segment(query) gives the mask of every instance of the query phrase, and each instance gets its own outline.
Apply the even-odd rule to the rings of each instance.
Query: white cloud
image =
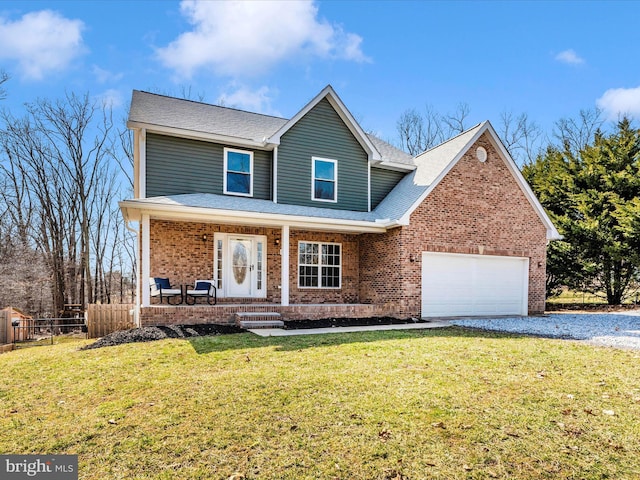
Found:
[[[223,93],[218,97],[217,102],[224,106],[277,116],[282,116],[279,112],[272,109],[272,96],[278,93],[273,91],[268,87],[263,86],[254,91],[244,85],[239,87],[235,87],[235,91],[228,93]]]
[[[596,104],[603,112],[608,120],[617,120],[620,116],[625,115],[636,118],[640,118],[640,86],[633,88],[617,88],[607,90],[600,98],[596,100]]]
[[[96,99],[99,105],[116,110],[124,105],[124,95],[119,91],[115,89],[109,89],[97,95]]]
[[[585,63],[585,60],[581,57],[572,49],[562,51],[555,56],[555,60],[566,64],[573,65],[580,65]]]
[[[103,69],[96,65],[92,65],[92,72],[96,78],[97,82],[103,84],[109,82],[117,82],[123,78],[123,73],[113,73],[107,70]]]
[[[361,50],[362,38],[356,34],[344,32],[342,27],[333,25],[324,20],[318,19],[318,9],[312,0],[296,1],[262,1],[230,2],[183,0],[181,4],[181,12],[193,27],[190,31],[183,33],[167,46],[156,51],[159,60],[167,67],[175,70],[178,76],[190,78],[198,69],[211,69],[215,74],[235,77],[261,74],[279,63],[301,55],[308,55],[323,58],[336,58],[359,62],[370,61]]]
[[[44,10],[25,14],[18,20],[12,22],[5,18],[0,17],[0,59],[16,60],[22,77],[40,80],[48,73],[65,69],[72,60],[84,52],[82,33],[85,24],[81,21],[68,19],[51,10]]]

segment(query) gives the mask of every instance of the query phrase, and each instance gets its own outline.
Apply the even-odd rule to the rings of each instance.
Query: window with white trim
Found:
[[[298,266],[299,270],[298,283],[299,288],[341,288],[341,244],[329,243],[307,242],[299,242],[299,253]]]
[[[224,193],[228,194],[246,196],[252,196],[253,192],[253,152],[233,149],[229,148],[224,148]]]
[[[223,286],[223,238],[215,238],[216,245],[215,256],[215,262],[216,278],[217,284],[216,286],[218,290],[222,290]]]
[[[330,202],[337,202],[337,161],[335,160],[312,157],[312,200]]]

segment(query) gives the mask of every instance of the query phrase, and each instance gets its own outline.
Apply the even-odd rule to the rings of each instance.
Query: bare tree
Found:
[[[108,291],[112,293],[118,291],[120,302],[131,302],[135,296],[137,267],[136,244],[137,237],[128,230],[119,215],[119,211],[114,213],[120,221],[114,222],[117,235],[112,243],[112,248],[110,254],[110,265],[108,270],[110,280]],[[126,188],[120,192],[132,197],[134,190],[133,170],[134,166],[134,150],[133,135],[131,131],[125,127],[118,131],[118,140],[112,151],[113,158],[119,167],[127,182]],[[125,271],[130,271],[130,276],[125,276]],[[122,125],[126,125],[125,118]],[[117,285],[115,279],[118,279]]]
[[[542,148],[541,141],[543,137],[541,128],[534,122],[529,119],[527,114],[523,113],[516,115],[511,112],[503,111],[500,116],[499,131],[498,133],[505,147],[516,162],[521,165],[532,162],[536,159]]]
[[[401,116],[396,125],[401,148],[414,156],[439,144],[463,132],[470,127],[467,123],[470,112],[470,106],[466,103],[459,103],[453,111],[443,115],[438,113],[428,104],[423,115],[415,109],[408,109]],[[534,160],[540,151],[542,141],[544,137],[540,128],[535,122],[531,121],[526,113],[516,115],[511,112],[504,112],[501,114],[498,134],[506,148],[517,163],[521,165]]]
[[[51,295],[55,310],[62,308],[66,300],[67,265],[65,252],[66,244],[64,234],[67,229],[68,214],[63,206],[68,204],[69,186],[60,171],[51,161],[52,155],[42,134],[35,129],[28,118],[16,119],[5,113],[6,130],[2,133],[2,143],[5,156],[3,167],[7,187],[3,192],[3,199],[11,214],[11,218],[21,238],[23,245],[32,241],[36,249],[42,253],[51,274]]]
[[[3,203],[11,214],[11,222],[23,238],[42,254],[51,273],[52,313],[58,314],[68,302],[84,305],[109,296],[105,293],[105,258],[109,243],[119,241],[112,233],[116,193],[119,187],[110,159],[116,155],[112,149],[116,141],[110,110],[104,106],[100,108],[90,101],[88,95],[67,94],[65,98],[56,101],[40,100],[27,106],[27,116],[22,119],[16,119],[6,112],[2,113],[7,128],[0,134],[2,149],[1,168],[4,175]]]
[[[402,114],[396,125],[397,130],[400,137],[401,144],[403,149],[413,156],[417,155],[429,147],[426,137],[423,118],[415,109],[409,109]]]
[[[466,128],[465,122],[470,110],[466,103],[460,103],[454,112],[443,115],[439,114],[431,105],[427,105],[423,115],[414,109],[407,109],[401,116],[396,125],[397,132],[400,138],[401,147],[410,154],[415,156],[441,143],[449,138],[462,132]]]
[[[28,108],[37,129],[43,133],[54,156],[53,161],[69,178],[74,197],[69,199],[69,205],[72,216],[70,223],[71,227],[78,230],[79,248],[80,279],[78,283],[80,289],[77,302],[84,306],[87,301],[94,301],[93,285],[91,281],[90,239],[92,218],[91,205],[100,193],[101,177],[108,174],[108,165],[107,158],[110,134],[113,124],[110,113],[106,108],[99,109],[89,99],[89,95],[77,96],[71,93],[64,99],[53,102],[44,99]],[[96,112],[101,113],[101,118],[94,120]],[[78,243],[71,243],[68,248],[74,249]],[[94,133],[91,139],[89,132],[90,128]]]
[[[560,149],[568,151],[576,155],[587,145],[592,141],[595,134],[602,126],[604,122],[602,118],[602,111],[595,107],[591,109],[581,109],[577,117],[571,118],[563,118],[554,123],[553,136],[560,144]]]
[[[118,165],[120,173],[125,177],[127,184],[127,190],[129,194],[133,195],[134,186],[133,173],[134,153],[133,134],[126,126],[126,118],[122,118],[121,122],[123,127],[117,131],[117,137],[112,144],[109,150],[109,154],[111,158]]]
[[[9,80],[9,76],[4,70],[0,70],[0,86],[2,85]],[[7,95],[7,93],[5,89],[1,87],[0,88],[0,100],[5,99]]]
[[[206,102],[206,94],[203,92],[194,92],[191,85],[186,85],[182,84],[178,86],[178,92],[172,89],[168,89],[157,87],[152,87],[148,89],[149,92],[154,93],[165,96],[180,98],[185,100],[189,100],[197,102]]]
[[[443,125],[447,127],[447,132],[446,136],[449,137],[456,135],[463,132],[468,128],[466,124],[467,117],[469,116],[470,108],[468,104],[464,102],[458,104],[454,111],[441,116],[441,121]]]

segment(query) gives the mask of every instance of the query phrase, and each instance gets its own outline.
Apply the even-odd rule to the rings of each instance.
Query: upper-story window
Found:
[[[253,196],[253,152],[233,149],[229,148],[224,148],[224,193],[236,195],[249,196]]]
[[[312,157],[312,200],[331,202],[337,202],[337,160]]]

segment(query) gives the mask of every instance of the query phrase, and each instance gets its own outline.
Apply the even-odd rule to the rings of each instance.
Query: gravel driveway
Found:
[[[451,320],[451,324],[459,326],[514,333],[521,333],[553,338],[580,340],[599,345],[623,348],[640,349],[640,310],[633,311],[610,313],[587,313],[583,314],[563,313],[556,313],[538,317],[528,317],[468,319]]]

